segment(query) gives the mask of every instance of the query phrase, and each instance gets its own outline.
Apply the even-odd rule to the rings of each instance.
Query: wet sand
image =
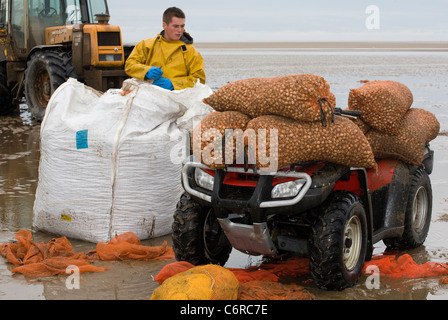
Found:
[[[195,43],[195,45],[199,50],[206,49],[297,49],[326,50],[333,50],[337,49],[342,50],[349,50],[358,49],[390,51],[390,50],[397,51],[448,51],[448,43],[442,42],[374,42],[376,43],[368,42],[210,42],[208,43]]]
[[[380,78],[401,81],[409,85],[414,93],[415,107],[422,107],[436,114],[442,126],[441,134],[430,144],[435,151],[434,171],[431,176],[433,191],[433,211],[431,228],[425,246],[408,252],[419,264],[427,261],[448,262],[448,141],[447,89],[448,77],[444,71],[448,65],[448,54],[439,51],[418,53],[419,51],[396,53],[386,50],[384,54],[361,51],[342,53],[331,50],[306,52],[280,49],[252,54],[255,50],[239,46],[238,53],[231,49],[218,49],[214,46],[203,50],[209,86],[214,90],[230,81],[257,76],[272,76],[291,73],[314,73],[324,76],[330,84],[340,106],[345,103],[349,89],[360,86],[359,80]],[[108,268],[107,272],[81,274],[80,290],[69,290],[66,286],[66,277],[60,276],[32,279],[19,274],[13,276],[10,271],[14,267],[0,256],[0,300],[11,299],[49,300],[68,299],[95,299],[106,300],[149,299],[157,284],[153,279],[164,265],[174,261],[125,261],[97,262],[96,265]],[[35,189],[38,183],[39,147],[40,126],[31,121],[25,105],[18,114],[0,118],[0,244],[14,240],[14,233],[22,228],[31,229]],[[448,299],[448,285],[439,285],[438,278],[416,279],[392,279],[382,276],[379,290],[367,289],[365,283],[368,275],[363,275],[355,287],[339,292],[329,292],[317,289],[307,276],[292,281],[304,286],[320,300],[330,300],[334,299],[349,300],[377,299],[382,300],[425,300]],[[233,252],[226,266],[243,268],[260,263],[260,258]],[[95,244],[83,241],[70,239],[76,251],[88,251],[95,248]],[[56,236],[38,231],[34,233],[34,241],[48,241]],[[159,245],[165,240],[171,245],[170,235],[160,238],[142,241],[147,245]],[[375,254],[381,254],[386,247],[381,242],[375,245]]]

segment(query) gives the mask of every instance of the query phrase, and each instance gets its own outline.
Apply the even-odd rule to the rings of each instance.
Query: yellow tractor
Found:
[[[23,96],[33,117],[39,121],[44,115],[46,107],[54,91],[70,77],[75,78],[98,91],[105,91],[111,88],[119,88],[127,77],[124,68],[125,58],[133,48],[123,46],[120,27],[109,25],[109,12],[106,0],[0,0],[0,114],[8,113],[16,107]]]

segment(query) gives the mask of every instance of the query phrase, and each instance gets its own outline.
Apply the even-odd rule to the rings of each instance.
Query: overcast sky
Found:
[[[266,42],[335,41],[441,41],[448,42],[448,0],[442,0],[306,0],[196,0],[170,1],[134,0],[108,0],[111,17],[111,24],[121,25],[124,43],[134,43],[154,36],[162,30],[162,14],[167,7],[176,6],[182,9],[187,15],[186,28],[196,42]]]

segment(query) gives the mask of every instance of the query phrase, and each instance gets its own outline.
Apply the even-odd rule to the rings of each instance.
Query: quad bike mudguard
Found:
[[[370,206],[372,211],[371,216],[372,244],[376,243],[387,238],[401,237],[404,230],[405,213],[406,213],[411,182],[414,174],[418,167],[395,159],[382,159],[377,162],[379,168],[375,169],[370,169],[366,171],[367,189],[370,195],[371,202]],[[364,174],[359,175],[360,171],[353,170],[349,180],[339,180],[336,184],[334,190],[346,190],[363,197],[363,184]],[[423,164],[425,170],[428,174],[432,174],[434,155],[434,151],[430,149],[428,144],[425,150]],[[364,199],[364,204],[368,203],[368,199]]]

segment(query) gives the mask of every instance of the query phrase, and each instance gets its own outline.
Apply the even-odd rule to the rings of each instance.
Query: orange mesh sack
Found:
[[[244,156],[243,151],[244,147],[243,140],[243,134],[247,124],[251,119],[241,112],[233,111],[227,111],[225,112],[214,112],[206,116],[202,120],[194,129],[192,135],[192,147],[194,156],[204,164],[215,169],[223,169],[226,164],[231,164],[235,162],[237,155]],[[223,147],[223,140],[226,141]]]
[[[440,124],[434,114],[426,110],[415,108],[411,108],[406,114],[396,136],[391,136],[376,130],[370,130],[366,135],[376,158],[391,158],[398,159],[410,164],[421,166],[423,159],[425,146],[432,140],[436,138],[440,129]]]
[[[165,280],[158,288],[154,290],[151,300],[234,300],[238,299],[239,287],[239,283],[234,274],[230,271],[218,265],[206,265],[192,268],[184,272],[179,273]]]
[[[140,239],[132,232],[128,232],[118,235],[111,239],[108,243],[104,242],[99,242],[96,246],[96,255],[99,259],[104,261],[117,260],[147,260],[151,259],[164,260],[171,260],[174,256],[174,252],[172,248],[168,246],[165,240],[161,246],[154,246],[156,247],[142,245]]]
[[[74,251],[72,245],[66,237],[61,237],[45,242],[38,243],[32,240],[32,232],[22,229],[15,234],[16,242],[0,244],[0,255],[4,257],[16,267],[10,271],[13,273],[20,273],[32,277],[43,277],[57,275],[67,274],[67,266],[78,266],[80,273],[91,272],[102,272],[107,270],[102,267],[97,267],[91,264],[91,263],[97,260],[145,260],[151,259],[164,260],[169,260],[174,258],[174,253],[171,247],[168,247],[165,240],[163,245],[154,247],[142,245],[138,237],[132,232],[125,233],[117,236],[112,239],[107,243],[103,242],[98,243],[95,250],[86,253]]]
[[[90,256],[83,253],[75,253],[72,246],[66,237],[62,237],[46,242],[38,243],[32,240],[32,233],[27,230],[19,230],[15,235],[17,242],[11,243],[5,243],[0,246],[0,254],[17,267],[11,270],[12,273],[20,273],[32,277],[41,277],[65,274],[68,266],[75,265],[79,268],[80,273],[89,272],[104,272],[105,268],[94,266],[90,264]]]
[[[301,122],[277,116],[262,116],[249,121],[246,131],[252,129],[257,137],[256,145],[250,142],[254,140],[248,139],[248,148],[249,152],[256,155],[249,156],[249,159],[256,158],[257,167],[269,171],[275,171],[291,164],[309,161],[327,161],[347,166],[371,168],[376,167],[376,163],[370,145],[362,131],[350,119],[336,116],[334,122],[325,127],[318,122]]]
[[[218,111],[239,111],[253,118],[263,115],[278,115],[301,121],[320,121],[330,118],[336,102],[334,94],[330,91],[330,87],[327,81],[322,77],[310,74],[301,74],[297,75],[291,75],[272,78],[253,78],[236,81],[228,84],[218,90],[203,101]]]
[[[393,278],[405,278],[416,279],[421,278],[442,276],[448,274],[448,263],[429,262],[429,261],[422,264],[417,264],[409,254],[404,254],[402,255],[382,255],[374,257],[369,261],[365,263],[363,268],[365,273],[369,266],[374,266],[379,269],[381,276],[387,276]]]
[[[350,118],[351,121],[357,125],[364,134],[366,134],[371,129],[367,123],[366,123],[358,117],[356,118]]]
[[[413,96],[408,87],[398,82],[392,81],[369,81],[360,88],[350,90],[348,104],[350,110],[362,111],[361,119],[372,128],[385,133],[393,134],[397,134],[401,124],[402,119],[413,103]]]

